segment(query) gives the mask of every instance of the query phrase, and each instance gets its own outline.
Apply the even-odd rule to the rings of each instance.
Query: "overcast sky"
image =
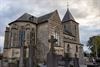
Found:
[[[0,0],[0,46],[3,47],[4,39],[4,35],[5,27],[9,25],[7,24],[15,20],[22,15],[22,14],[27,13],[31,14],[37,17],[51,12],[57,9],[61,18],[61,20],[64,15],[67,9],[67,0]],[[69,8],[76,21],[80,24],[80,37],[81,43],[86,45],[86,43],[89,37],[90,37],[94,35],[99,35],[100,33],[100,0],[69,0]],[[87,50],[85,46],[84,50]]]

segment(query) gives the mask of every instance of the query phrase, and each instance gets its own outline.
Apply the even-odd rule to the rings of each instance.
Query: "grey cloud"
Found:
[[[85,18],[89,15],[88,14],[87,12],[83,12],[79,10],[75,9],[72,9],[71,11],[75,17],[79,19],[84,18]]]
[[[95,8],[98,8],[100,11],[100,0],[92,0],[92,2],[91,6]]]
[[[70,6],[68,6],[72,8],[73,15],[74,13],[75,15],[75,17],[80,18],[86,18],[87,16],[94,15],[96,17],[100,17],[100,0],[71,0]],[[76,7],[72,5],[76,4],[78,8],[73,8]],[[75,10],[75,11],[74,12],[74,10]]]
[[[95,10],[96,10],[95,15],[97,16],[95,17],[100,17],[100,0],[88,0],[87,2],[90,7],[91,7],[92,11]]]
[[[94,26],[92,29],[88,26],[81,26],[80,29],[80,33],[81,37],[80,35],[81,40],[81,44],[82,43],[86,45],[89,38],[89,37],[97,35],[100,35],[100,30],[95,28]]]
[[[86,34],[87,32],[88,35],[88,33],[92,34],[97,33],[95,34],[100,34],[100,29],[95,28],[97,27],[85,26],[81,26],[80,29],[81,32]],[[86,33],[85,33],[85,32],[86,32]]]

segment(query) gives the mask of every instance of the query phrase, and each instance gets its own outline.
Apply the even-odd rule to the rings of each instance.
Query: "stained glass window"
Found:
[[[23,45],[25,38],[25,32],[22,28],[22,30],[20,30],[19,35],[19,42],[20,46],[24,46]]]
[[[12,29],[11,34],[11,46],[13,47],[17,47],[19,45],[17,44],[18,38],[18,33],[16,29]]]
[[[54,39],[55,37],[57,39],[56,46],[60,46],[60,41],[61,43],[60,38],[60,33],[58,27],[56,27],[53,32]]]

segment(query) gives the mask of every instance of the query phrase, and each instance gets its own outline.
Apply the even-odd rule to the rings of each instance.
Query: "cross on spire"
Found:
[[[51,48],[50,49],[53,54],[54,51],[54,45],[56,41],[57,43],[57,39],[53,38],[55,37],[53,36],[50,37],[52,38],[47,41],[51,43]]]
[[[69,1],[67,0],[67,10],[69,7]]]

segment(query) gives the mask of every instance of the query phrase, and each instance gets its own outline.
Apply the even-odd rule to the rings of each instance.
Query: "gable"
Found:
[[[61,19],[60,18],[57,10],[55,10],[50,19],[51,20],[58,22],[62,23],[61,22]]]

